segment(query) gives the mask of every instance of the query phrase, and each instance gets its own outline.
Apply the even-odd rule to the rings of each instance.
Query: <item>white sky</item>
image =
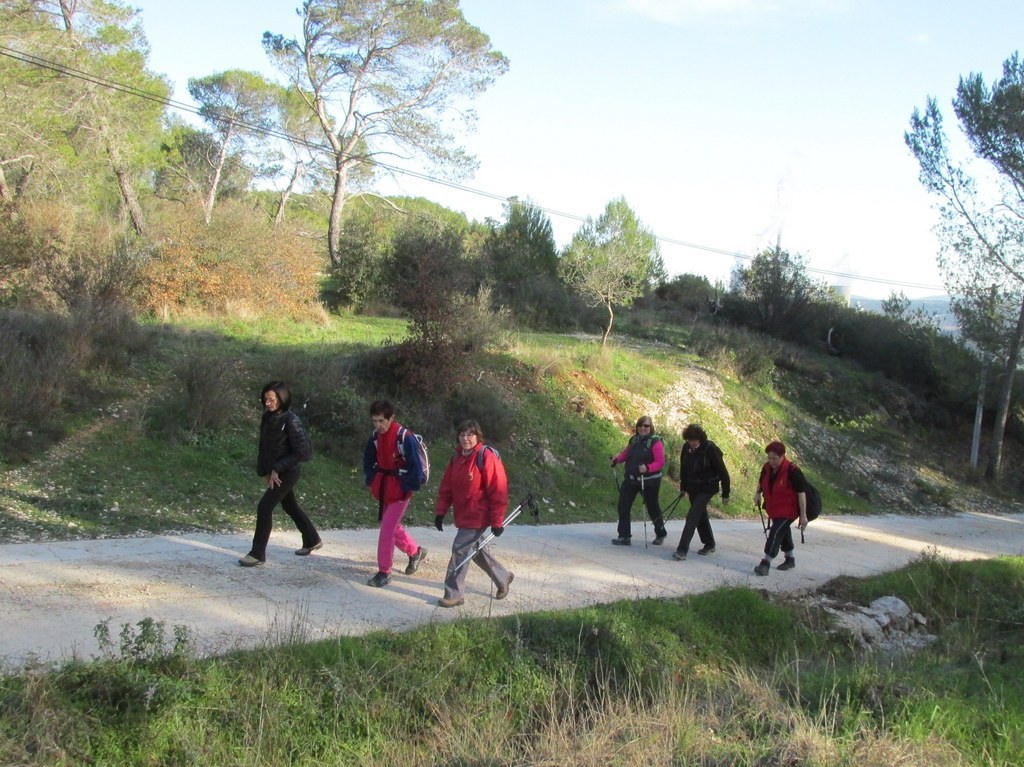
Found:
[[[597,217],[609,200],[623,195],[645,225],[662,238],[662,253],[670,274],[689,272],[727,281],[735,258],[666,240],[750,255],[776,243],[805,257],[811,267],[922,287],[826,277],[829,282],[851,284],[854,294],[882,298],[895,289],[916,297],[942,292],[935,256],[933,201],[917,181],[917,165],[902,141],[911,113],[931,95],[938,98],[950,130],[956,130],[950,103],[960,76],[980,71],[989,83],[1000,77],[1002,62],[1024,42],[1024,3],[1019,0],[462,0],[463,13],[510,59],[510,71],[474,104],[480,120],[464,144],[480,160],[477,174],[462,184],[494,195],[527,197],[548,210]],[[151,46],[150,67],[174,81],[176,99],[187,102],[186,80],[233,67],[272,73],[260,44],[264,30],[294,36],[301,32],[296,0],[134,0]],[[402,176],[381,191],[425,196],[477,219],[501,217],[501,201]],[[557,241],[564,245],[580,225],[579,220],[552,214]]]

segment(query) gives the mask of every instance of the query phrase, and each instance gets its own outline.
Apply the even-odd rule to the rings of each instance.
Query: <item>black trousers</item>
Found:
[[[791,528],[795,520],[787,518],[777,518],[771,520],[764,549],[766,559],[770,560],[777,556],[780,550],[787,556],[791,556],[795,547]]]
[[[715,493],[693,493],[688,492],[687,496],[690,503],[681,537],[676,550],[684,553],[688,552],[694,533],[697,533],[701,542],[705,546],[714,547],[716,544],[707,509],[707,505]]]
[[[294,489],[301,475],[301,469],[297,467],[278,476],[282,482],[279,486],[267,489],[257,506],[256,526],[250,555],[262,561],[266,560],[266,550],[272,528],[274,510],[279,503],[293,521],[301,533],[303,547],[310,547],[321,541],[320,537],[315,527],[296,499]]]
[[[666,532],[659,500],[661,477],[655,479],[645,480],[642,487],[639,481],[624,479],[619,488],[618,511],[618,535],[622,538],[631,538],[631,509],[637,495],[642,492],[643,500],[649,516],[653,522],[656,536],[663,536]]]

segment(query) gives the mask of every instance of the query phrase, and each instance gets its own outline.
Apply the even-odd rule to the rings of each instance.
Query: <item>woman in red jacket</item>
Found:
[[[498,451],[484,445],[481,427],[476,421],[466,420],[457,427],[458,446],[446,469],[440,485],[435,511],[435,527],[443,532],[443,522],[449,508],[454,508],[454,520],[458,531],[452,546],[452,553],[445,579],[445,595],[437,603],[443,607],[455,607],[464,604],[464,586],[468,565],[456,570],[456,566],[470,555],[489,526],[495,536],[501,536],[508,503],[507,477]],[[506,597],[514,577],[485,547],[479,550],[471,559],[487,573],[497,588],[495,598],[500,600]]]
[[[807,526],[806,507],[806,481],[799,467],[785,458],[786,446],[780,441],[773,441],[764,448],[768,459],[762,469],[757,489],[754,495],[754,505],[761,509],[762,497],[770,522],[764,551],[766,555],[754,569],[755,575],[768,576],[772,559],[777,556],[781,547],[785,560],[777,569],[788,570],[795,568],[794,543],[791,529],[793,521],[798,521],[799,530]]]

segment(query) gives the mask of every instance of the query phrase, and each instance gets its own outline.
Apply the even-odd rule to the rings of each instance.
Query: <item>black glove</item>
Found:
[[[615,457],[610,457],[610,463],[613,468],[616,464],[616,462]]]
[[[501,536],[504,531],[504,526],[492,526],[491,529],[492,534],[496,537]]]
[[[435,526],[437,530],[443,532],[444,528],[443,527],[444,515],[435,515]]]

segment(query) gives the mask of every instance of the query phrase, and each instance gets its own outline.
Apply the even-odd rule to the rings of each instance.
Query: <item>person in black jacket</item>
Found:
[[[257,463],[257,473],[265,484],[266,490],[258,505],[256,527],[250,552],[238,561],[243,567],[255,567],[265,563],[267,545],[271,533],[273,510],[279,503],[302,534],[302,547],[295,551],[296,555],[305,556],[322,547],[322,542],[317,530],[296,499],[294,490],[301,474],[300,464],[309,460],[312,453],[311,444],[299,417],[290,411],[290,394],[285,382],[273,381],[263,387],[260,397],[264,410],[260,427]]]
[[[683,431],[684,444],[680,459],[680,487],[687,495],[690,504],[680,541],[673,555],[674,560],[685,560],[695,530],[704,546],[697,553],[705,556],[716,551],[715,541],[707,510],[707,506],[712,497],[721,490],[723,504],[728,504],[730,495],[730,480],[721,449],[710,440],[702,427],[691,423]]]

